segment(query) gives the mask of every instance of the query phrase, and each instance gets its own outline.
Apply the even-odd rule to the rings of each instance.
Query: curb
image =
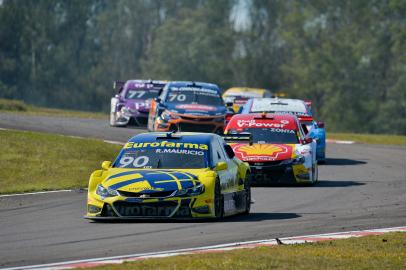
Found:
[[[274,246],[280,244],[299,244],[313,242],[327,241],[372,235],[379,235],[390,232],[406,232],[406,226],[397,227],[377,229],[330,233],[282,238],[231,243],[218,245],[176,250],[159,252],[144,253],[127,255],[92,259],[71,261],[56,263],[8,268],[2,268],[2,270],[40,269],[45,270],[60,270],[65,269],[88,268],[112,264],[120,264],[127,262],[143,260],[153,258],[161,258],[182,255],[193,254],[216,253],[239,249],[244,249],[265,246]]]

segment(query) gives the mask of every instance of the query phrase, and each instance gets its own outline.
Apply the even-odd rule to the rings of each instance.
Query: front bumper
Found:
[[[92,219],[178,219],[201,218],[205,218],[214,217],[213,206],[209,203],[205,203],[203,204],[195,198],[174,198],[162,200],[160,199],[147,199],[121,198],[117,199],[107,198],[104,200],[88,200],[87,211],[85,218]]]
[[[119,126],[134,125],[138,125],[138,126],[142,125],[146,125],[148,120],[148,113],[146,112],[142,112],[136,111],[138,112],[130,113],[126,113],[118,112],[114,113],[114,116],[113,125]]]
[[[250,163],[250,167],[252,175],[252,184],[256,185],[269,184],[289,184],[306,183],[310,182],[310,169],[307,169],[304,165],[300,164],[296,165],[290,164],[281,164],[281,161],[271,161],[273,162]]]

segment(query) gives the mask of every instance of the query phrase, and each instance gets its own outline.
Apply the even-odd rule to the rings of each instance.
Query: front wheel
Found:
[[[224,215],[224,198],[222,194],[221,193],[221,188],[220,181],[218,178],[216,181],[214,195],[214,204],[215,216],[217,219],[221,219]]]

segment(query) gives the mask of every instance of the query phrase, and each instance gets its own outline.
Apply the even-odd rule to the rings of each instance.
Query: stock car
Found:
[[[88,189],[87,212],[86,218],[95,220],[102,219],[151,218],[219,218],[240,213],[248,214],[250,210],[251,194],[248,178],[249,174],[249,165],[235,158],[232,150],[219,135],[206,133],[169,133],[156,132],[139,134],[133,137],[126,143],[113,163],[105,160],[102,164],[102,168],[93,172],[90,177]]]
[[[165,81],[149,80],[129,80],[125,82],[119,81],[115,81],[113,85],[114,90],[119,92],[111,99],[110,122],[110,126],[119,126],[123,127],[131,124],[142,125],[146,125],[150,106],[150,100],[158,96],[159,91],[164,87],[166,83]]]
[[[170,82],[165,86],[159,96],[151,101],[151,105],[148,122],[148,131],[190,131],[201,132],[222,133],[224,128],[226,108],[220,94],[220,90],[217,85],[208,83],[198,82],[178,81],[180,82]]]
[[[311,101],[304,101],[297,99],[275,98],[252,98],[244,106],[241,112],[242,114],[266,112],[275,113],[288,113],[296,115],[298,118],[306,135],[314,139],[317,145],[316,154],[317,161],[320,163],[324,163],[326,159],[326,133],[323,121],[316,122],[312,116],[311,107]]]
[[[225,138],[233,150],[236,156],[241,160],[249,163],[253,177],[252,184],[296,184],[300,183],[305,184],[313,184],[317,182],[318,178],[318,170],[315,152],[315,143],[313,139],[306,137],[298,120],[295,115],[287,114],[254,113],[252,114],[239,114],[232,117],[225,130]],[[250,142],[245,141],[243,142],[239,141],[239,137],[250,135]]]
[[[273,97],[272,93],[269,90],[265,89],[256,88],[242,87],[233,87],[228,89],[224,92],[222,96],[225,103],[226,103],[227,107],[231,107],[234,112],[236,113],[238,112],[240,107],[244,105],[250,98],[260,98],[267,97],[265,98]]]

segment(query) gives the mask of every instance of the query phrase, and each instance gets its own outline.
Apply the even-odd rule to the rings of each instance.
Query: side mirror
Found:
[[[226,102],[226,106],[228,107],[232,107],[233,106],[233,102]]]
[[[218,171],[222,171],[228,169],[228,166],[226,162],[218,162],[215,167],[215,170]]]
[[[231,146],[226,144],[225,147],[226,152],[227,156],[231,159],[234,158],[235,154]]]
[[[109,161],[103,161],[101,167],[103,168],[101,169],[107,170],[111,167],[112,163]]]
[[[306,137],[305,139],[304,137],[303,144],[307,144],[312,143],[313,139],[309,137]]]
[[[317,124],[318,128],[324,128],[325,127],[325,123],[322,121],[318,121]]]

